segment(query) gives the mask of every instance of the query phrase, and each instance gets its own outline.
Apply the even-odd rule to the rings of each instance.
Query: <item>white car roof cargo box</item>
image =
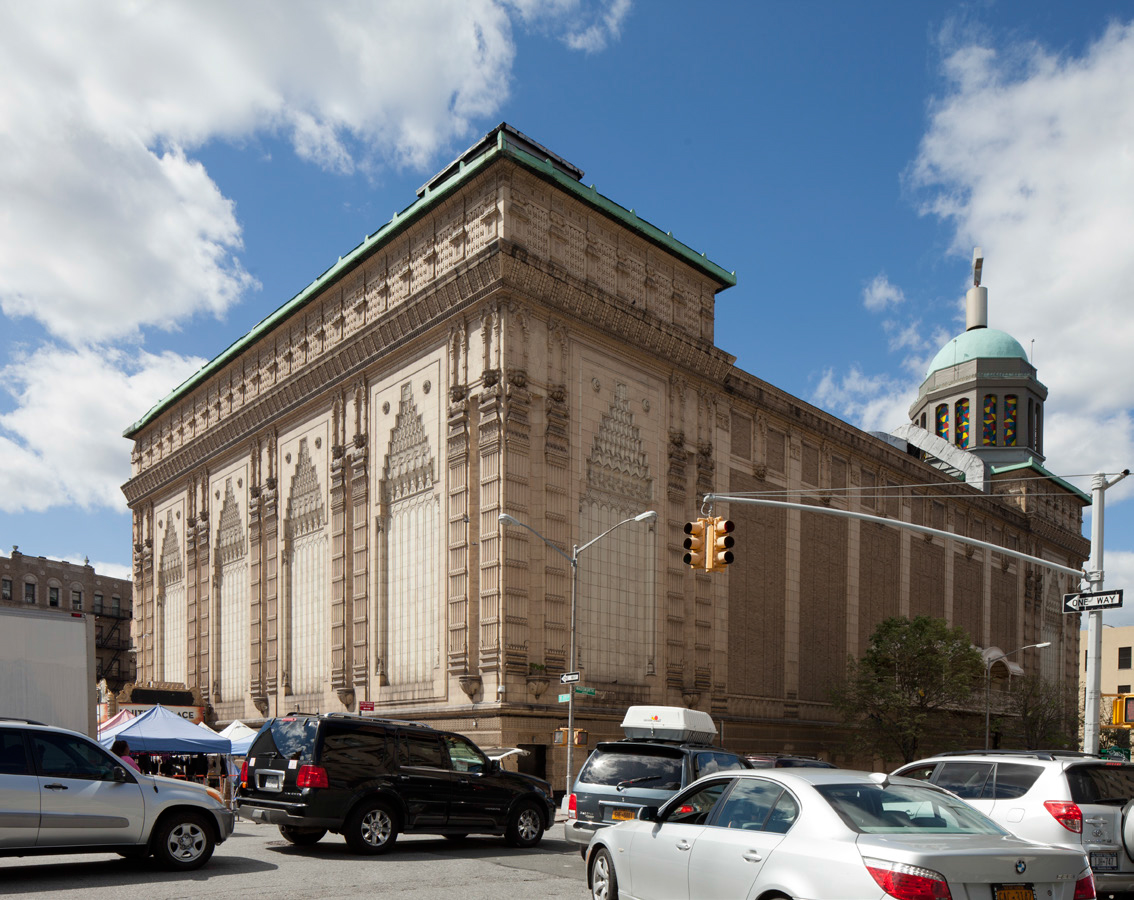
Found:
[[[627,710],[622,723],[622,727],[627,738],[638,739],[648,738],[693,743],[712,743],[717,733],[717,729],[710,715],[702,711],[678,707],[656,706],[631,706]]]

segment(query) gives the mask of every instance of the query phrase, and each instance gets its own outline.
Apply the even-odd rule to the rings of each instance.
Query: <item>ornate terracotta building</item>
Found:
[[[928,613],[967,627],[977,645],[1013,648],[1041,639],[1056,642],[1045,655],[1018,659],[1060,680],[1077,678],[1078,617],[1059,613],[1065,579],[1011,558],[874,524],[735,504],[725,511],[737,524],[737,561],[720,575],[696,574],[682,563],[683,524],[698,513],[705,492],[755,491],[921,522],[1075,566],[1089,554],[1080,532],[1084,495],[1043,472],[1037,459],[967,484],[915,434],[900,438],[869,435],[743,371],[713,342],[716,294],[736,284],[734,276],[581,182],[582,171],[502,124],[419,190],[416,201],[167,397],[125,433],[133,442],[133,476],[123,489],[134,514],[135,602],[139,679],[202,686],[218,720],[256,720],[289,710],[358,711],[433,721],[493,744],[532,748],[532,764],[559,784],[566,762],[549,748],[566,715],[557,698],[570,642],[571,548],[648,509],[659,518],[618,528],[579,557],[576,631],[581,680],[597,694],[577,701],[577,725],[595,739],[619,735],[620,714],[632,702],[695,706],[714,715],[728,747],[840,754],[826,693],[883,616]],[[500,524],[505,513],[536,531]]]

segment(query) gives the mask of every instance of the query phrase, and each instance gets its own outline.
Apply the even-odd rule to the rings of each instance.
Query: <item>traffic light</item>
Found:
[[[1113,702],[1112,715],[1112,725],[1119,726],[1129,726],[1134,725],[1134,696],[1122,694],[1118,696]]]
[[[707,542],[711,540],[711,519],[699,518],[694,521],[685,523],[684,530],[687,536],[683,545],[686,552],[683,557],[684,563],[695,569],[707,568]]]
[[[725,567],[734,561],[734,555],[731,549],[736,543],[732,534],[735,527],[732,521],[719,516],[712,519],[712,546],[710,563],[706,568],[712,569]]]

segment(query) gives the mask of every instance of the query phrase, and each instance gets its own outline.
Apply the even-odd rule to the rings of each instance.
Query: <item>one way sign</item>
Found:
[[[1075,613],[1097,609],[1120,608],[1123,604],[1123,590],[1092,593],[1083,593],[1065,594],[1063,598],[1063,613]]]

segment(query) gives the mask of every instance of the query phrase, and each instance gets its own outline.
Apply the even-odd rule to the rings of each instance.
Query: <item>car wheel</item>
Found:
[[[344,829],[344,837],[349,847],[357,853],[370,854],[380,854],[389,851],[396,841],[398,834],[397,820],[393,811],[388,804],[382,801],[370,801],[360,805],[349,816]]]
[[[163,867],[176,870],[192,870],[204,865],[212,856],[215,846],[212,826],[202,814],[187,810],[170,815],[159,824],[152,841],[153,854]]]
[[[618,896],[617,880],[612,859],[608,850],[600,847],[594,855],[591,862],[588,880],[593,900],[617,900]]]
[[[513,813],[509,820],[505,836],[507,842],[512,846],[524,848],[535,847],[540,841],[544,831],[543,819],[539,810],[535,805],[528,803],[522,803]]]
[[[289,842],[295,845],[302,846],[308,846],[317,843],[326,833],[326,829],[314,829],[302,828],[286,825],[280,825],[279,830],[282,837]]]

